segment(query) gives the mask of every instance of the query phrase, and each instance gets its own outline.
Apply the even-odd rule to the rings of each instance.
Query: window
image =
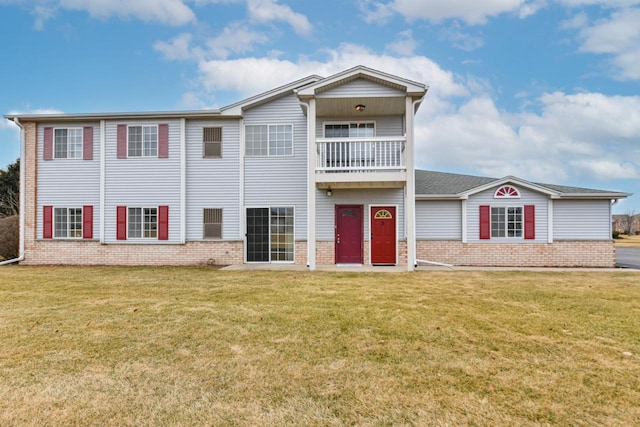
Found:
[[[54,158],[59,159],[78,159],[83,157],[83,128],[65,128],[63,129],[54,129]]]
[[[366,123],[353,123],[331,124],[325,124],[325,138],[367,138],[375,136],[375,123],[371,122]]]
[[[157,157],[158,153],[158,126],[128,126],[128,157]]]
[[[496,191],[494,195],[494,198],[520,198],[520,194],[518,190],[516,188],[509,185],[506,185],[501,187],[497,190]]]
[[[246,224],[247,228],[247,262],[260,262],[281,261],[290,262],[294,261],[294,207],[272,207],[270,208],[248,208]]]
[[[128,238],[158,238],[158,212],[157,208],[128,208]]]
[[[222,239],[222,209],[210,208],[205,208],[203,214],[203,237],[206,239]]]
[[[82,208],[54,208],[54,238],[82,238],[83,236],[82,228],[83,222]]]
[[[293,125],[247,125],[245,128],[245,152],[247,156],[285,156],[293,154]]]
[[[222,157],[222,127],[203,127],[203,158],[218,158]]]
[[[523,211],[522,207],[491,207],[491,237],[523,237]]]

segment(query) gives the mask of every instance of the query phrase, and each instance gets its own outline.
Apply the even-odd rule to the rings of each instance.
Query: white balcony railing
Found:
[[[402,171],[406,170],[406,157],[405,153],[406,137],[379,137],[377,138],[343,138],[317,139],[317,160],[316,171],[323,173],[340,172],[347,173],[351,172]]]

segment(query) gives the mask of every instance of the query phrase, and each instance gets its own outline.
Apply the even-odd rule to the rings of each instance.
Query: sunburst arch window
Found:
[[[496,190],[495,195],[494,193],[494,198],[520,198],[520,194],[518,190],[514,187],[509,185],[504,185]]]

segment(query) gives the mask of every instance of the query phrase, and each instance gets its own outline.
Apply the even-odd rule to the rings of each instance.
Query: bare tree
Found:
[[[623,214],[619,215],[619,219],[623,234],[629,235],[633,234],[636,228],[637,224],[636,214],[635,210],[632,209]]]
[[[20,164],[20,158],[13,163],[9,165],[6,171],[0,170],[0,218],[19,214],[19,198]]]

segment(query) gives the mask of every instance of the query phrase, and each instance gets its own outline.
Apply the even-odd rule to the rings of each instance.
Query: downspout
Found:
[[[0,262],[0,266],[17,262],[23,261],[25,257],[25,220],[26,216],[25,211],[25,171],[26,167],[25,162],[25,139],[24,128],[17,117],[13,117],[13,121],[20,129],[20,173],[19,182],[20,182],[19,197],[19,254],[18,258],[7,260]]]
[[[417,267],[419,262],[417,252],[417,230],[415,225],[416,221],[415,178],[415,174],[416,166],[415,168],[416,150],[415,119],[415,116],[417,109],[424,99],[426,93],[425,91],[425,95],[413,101],[411,114],[413,115],[412,120],[412,126],[413,128],[411,132],[413,141],[412,140],[413,157],[413,161],[412,170],[414,183],[413,188],[412,201],[414,206],[413,211],[413,219],[412,217],[414,231],[413,234],[413,240],[411,243],[413,246],[414,263],[414,267]]]

